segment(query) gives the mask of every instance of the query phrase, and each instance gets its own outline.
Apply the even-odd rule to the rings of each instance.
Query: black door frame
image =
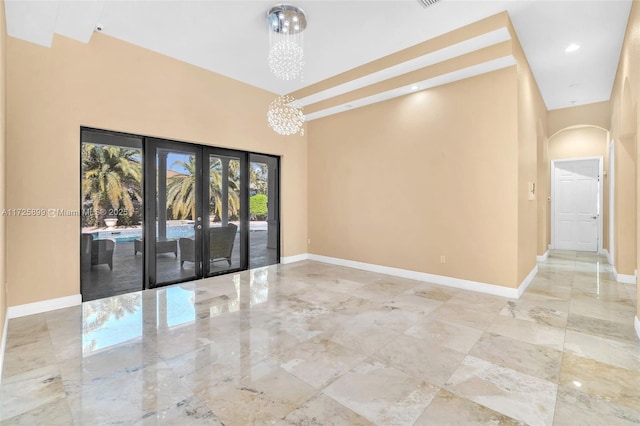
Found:
[[[249,153],[241,151],[207,146],[202,146],[203,150],[203,167],[210,167],[209,161],[211,156],[238,159],[240,163],[240,248],[240,267],[228,269],[214,273],[210,271],[210,262],[203,262],[203,277],[208,277],[246,270],[249,266],[249,189],[250,183],[248,169],[249,165],[248,160]],[[208,204],[200,211],[206,214],[207,220],[203,220],[204,224],[204,230],[203,235],[208,235],[209,227],[209,213]],[[210,200],[210,185],[202,185],[202,200]],[[209,239],[205,238],[201,246],[204,253],[209,253]],[[203,172],[202,178],[202,182],[208,182],[209,176],[205,177]]]
[[[280,157],[277,156],[252,152],[248,152],[249,168],[253,162],[258,163],[262,162],[263,158],[264,157],[273,159],[275,164],[274,167],[269,169],[268,173],[273,174],[274,179],[272,183],[275,187],[275,196],[276,202],[268,201],[268,209],[275,209],[275,217],[277,222],[276,227],[276,258],[278,263],[280,263],[281,251],[281,221],[280,217],[281,207],[281,198],[280,196],[281,188],[280,184],[281,180],[280,161]],[[251,267],[250,263],[247,267]],[[251,262],[250,257],[248,262]]]
[[[198,279],[240,271],[248,269],[249,261],[249,184],[248,159],[249,153],[240,151],[148,137],[145,141],[145,162],[148,166],[144,170],[145,186],[145,194],[155,194],[158,183],[157,178],[156,156],[159,150],[190,153],[195,154],[196,164],[195,188],[196,200],[196,213],[201,220],[195,222],[195,276],[169,281],[158,282],[157,272],[156,241],[156,220],[144,220],[144,239],[145,261],[144,274],[145,288],[153,288]],[[203,201],[210,199],[209,170],[211,156],[238,159],[240,163],[240,262],[239,267],[211,273],[209,260],[205,254],[209,252],[209,239],[204,237],[209,232],[209,204]],[[145,218],[156,219],[158,210],[156,196],[145,197]]]
[[[276,164],[277,203],[273,203],[277,210],[277,262],[280,262],[281,245],[280,234],[280,157],[274,155],[209,146],[186,142],[81,126],[80,133],[87,131],[98,134],[138,138],[142,140],[142,175],[144,180],[142,188],[143,208],[142,228],[143,248],[143,276],[142,289],[150,289],[192,280],[248,270],[250,266],[250,219],[250,208],[249,204],[250,192],[250,158],[251,154],[275,158]],[[196,212],[207,213],[202,219],[202,230],[196,230],[196,247],[201,247],[201,250],[196,250],[196,276],[162,283],[157,283],[156,233],[156,214],[157,203],[155,195],[157,182],[156,177],[156,156],[158,149],[174,150],[180,152],[196,152],[196,194],[201,194],[196,199]],[[211,273],[208,262],[202,261],[203,253],[208,253],[208,239],[203,237],[209,229],[208,206],[203,200],[209,200],[210,195],[207,174],[207,185],[204,185],[204,169],[209,167],[209,159],[211,155],[216,156],[237,158],[240,162],[240,201],[241,205],[240,216],[240,267]],[[82,201],[82,188],[79,196]]]
[[[159,283],[157,274],[156,233],[156,223],[159,211],[155,194],[158,186],[158,168],[156,164],[157,155],[159,151],[191,153],[195,155],[196,166],[195,175],[196,212],[202,212],[202,166],[203,160],[202,147],[194,144],[173,142],[168,140],[146,137],[144,143],[144,188],[144,201],[143,236],[145,261],[143,276],[145,289],[157,287],[200,278],[202,277],[202,250],[195,250],[195,275],[184,279],[174,280]],[[202,225],[199,230],[194,224],[195,240],[195,247],[202,247]],[[154,194],[149,196],[146,194]]]

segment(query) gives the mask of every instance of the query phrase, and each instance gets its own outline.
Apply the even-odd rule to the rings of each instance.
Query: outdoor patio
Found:
[[[81,289],[83,301],[87,301],[142,290],[143,258],[142,253],[134,254],[134,241],[123,242],[117,240],[113,256],[113,270],[110,270],[107,264],[92,266],[90,270],[83,271]],[[177,257],[174,253],[165,253],[157,255],[158,282],[173,281],[183,279],[195,278],[194,266],[193,262],[185,262],[181,268],[180,261],[180,252]],[[266,230],[253,230],[249,233],[250,263],[250,269],[278,263],[276,249],[267,249],[267,234]],[[231,259],[231,266],[225,261],[218,261],[211,264],[211,272],[218,272],[238,268],[240,263],[240,247],[238,234],[235,241]]]

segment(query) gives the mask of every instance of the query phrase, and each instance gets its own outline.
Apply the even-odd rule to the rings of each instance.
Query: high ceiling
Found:
[[[292,0],[288,2],[305,10],[309,23],[304,35],[305,65],[303,81],[284,82],[275,78],[267,66],[268,35],[265,14],[276,1],[158,0],[132,1],[6,0],[7,32],[12,36],[45,46],[51,46],[54,33],[88,43],[97,24],[102,25],[102,33],[276,93],[302,92],[305,105],[396,77],[393,94],[390,90],[373,95],[364,89],[342,102],[327,104],[324,115],[406,93],[404,86],[420,84],[420,89],[512,65],[513,57],[497,54],[493,60],[435,77],[433,73],[420,73],[414,70],[511,39],[504,29],[497,28],[488,33],[442,49],[415,56],[409,61],[399,61],[386,69],[380,66],[370,74],[359,75],[356,81],[340,80],[323,96],[313,98],[304,88],[386,56],[507,10],[549,110],[609,100],[632,0],[574,0],[566,1],[544,0],[527,1],[443,0],[427,8],[422,7],[417,0],[361,1]],[[412,70],[417,81],[397,78]],[[581,47],[567,54],[565,50],[573,42]]]

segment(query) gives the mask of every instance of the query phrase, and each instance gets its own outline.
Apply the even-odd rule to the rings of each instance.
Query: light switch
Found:
[[[535,182],[529,182],[528,185],[528,200],[535,200],[536,185]]]

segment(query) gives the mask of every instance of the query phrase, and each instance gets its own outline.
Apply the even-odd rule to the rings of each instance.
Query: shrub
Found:
[[[250,197],[250,215],[252,220],[265,220],[267,216],[268,210],[268,199],[267,195],[263,194],[257,194]]]

